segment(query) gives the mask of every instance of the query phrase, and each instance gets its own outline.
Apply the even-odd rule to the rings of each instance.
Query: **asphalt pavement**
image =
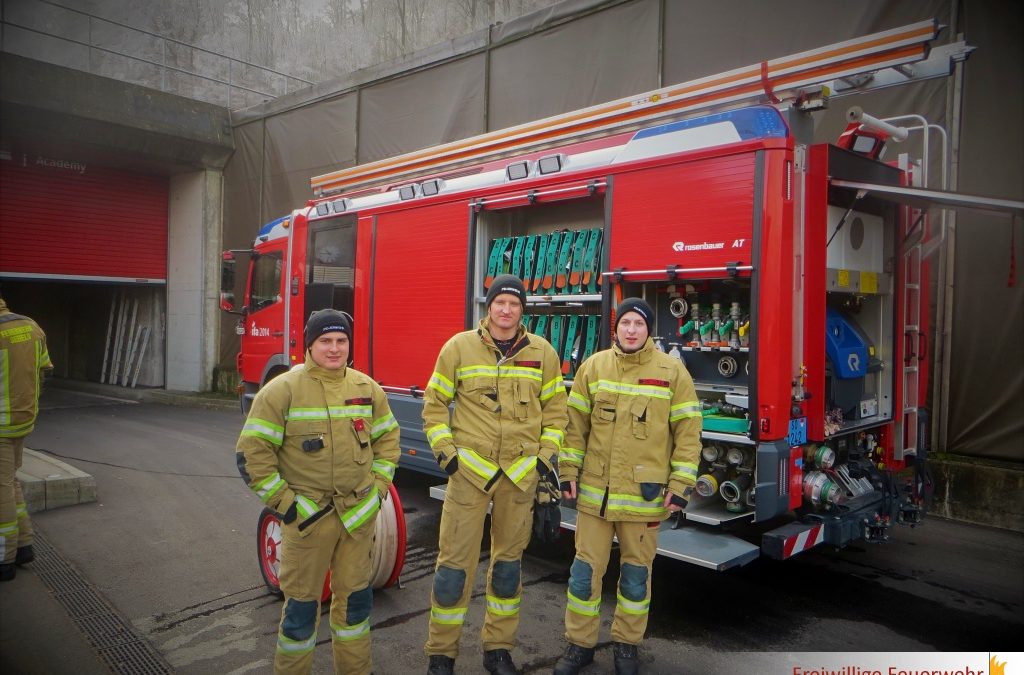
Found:
[[[262,506],[237,476],[233,450],[243,419],[232,401],[192,406],[110,390],[79,392],[50,389],[45,395],[40,420],[27,445],[94,477],[97,501],[36,513],[33,518],[40,536],[39,560],[21,569],[15,581],[0,585],[0,670],[6,673],[265,673],[271,670],[280,601],[266,590],[256,563],[255,522]],[[784,563],[761,561],[720,574],[665,559],[656,563],[649,635],[641,650],[645,674],[767,672],[757,664],[769,653],[836,651],[1009,651],[1024,625],[1024,534],[931,518],[919,529],[897,528],[889,545],[849,547],[841,551],[816,549]],[[371,619],[376,673],[386,675],[425,671],[423,653],[441,504],[427,495],[433,479],[400,471],[397,479],[409,530],[408,554],[400,586],[377,592]],[[564,646],[561,634],[571,542],[547,551],[532,550],[524,562],[524,606],[516,662],[524,673],[549,672]],[[468,615],[457,673],[483,673],[478,637],[482,618],[482,598],[476,597]],[[614,579],[608,578],[603,593],[603,630],[593,674],[612,672],[608,625],[615,599]],[[327,616],[323,616],[313,672],[332,673]],[[477,574],[476,593],[481,595],[486,553]]]

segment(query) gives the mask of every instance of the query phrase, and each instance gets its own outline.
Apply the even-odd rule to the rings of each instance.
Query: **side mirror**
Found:
[[[241,313],[240,311],[236,312],[235,306],[234,293],[232,292],[222,291],[220,294],[220,309],[230,313]]]

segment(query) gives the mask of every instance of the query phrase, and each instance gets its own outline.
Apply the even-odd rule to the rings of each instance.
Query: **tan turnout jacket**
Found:
[[[457,455],[459,470],[481,489],[487,490],[502,473],[523,489],[531,483],[521,480],[537,468],[538,457],[550,469],[555,468],[566,422],[565,389],[558,356],[546,340],[530,333],[520,326],[515,344],[504,358],[491,338],[486,317],[476,329],[455,334],[442,348],[424,396],[423,416],[425,433],[437,460],[443,467]],[[449,415],[449,404],[454,400],[454,411]]]
[[[696,482],[700,451],[701,409],[691,377],[680,361],[657,350],[649,338],[639,351],[626,355],[617,345],[595,354],[580,366],[568,399],[569,423],[559,462],[560,480],[577,481],[577,509],[609,520],[628,521],[654,521],[666,518],[668,514],[663,505],[665,487],[678,495]],[[644,498],[642,487],[644,483],[659,487],[655,498]]]
[[[351,532],[375,516],[393,478],[400,455],[398,422],[391,413],[384,391],[369,376],[350,368],[331,371],[318,366],[307,353],[305,364],[273,379],[257,394],[237,444],[239,466],[251,489],[271,508],[283,514],[297,500],[299,523],[331,503],[346,528]],[[322,440],[323,448],[313,449],[318,440]]]

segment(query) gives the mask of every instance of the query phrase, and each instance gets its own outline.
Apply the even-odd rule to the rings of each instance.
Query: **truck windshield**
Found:
[[[272,253],[261,255],[253,260],[253,266],[251,279],[249,311],[254,312],[274,304],[281,300],[281,283],[282,257],[281,253]]]

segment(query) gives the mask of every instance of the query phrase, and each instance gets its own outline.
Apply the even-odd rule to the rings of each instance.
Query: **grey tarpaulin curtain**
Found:
[[[225,242],[234,241],[234,232],[254,234],[260,223],[286,213],[311,197],[309,177],[364,162],[525,122],[924,19],[951,24],[955,18],[967,41],[979,47],[965,65],[959,188],[963,192],[1020,199],[1024,182],[1024,157],[1022,85],[1021,7],[1009,0],[924,0],[847,2],[731,0],[636,0],[632,2],[567,1],[491,28],[487,39],[434,65],[410,56],[408,72],[382,81],[351,86],[337,97],[314,101],[290,111],[267,116],[262,144],[246,124],[226,174]],[[1006,219],[963,213],[957,219],[948,397],[946,452],[1024,462],[1024,312],[1023,281],[1008,287],[1012,230],[1018,259],[1024,267],[1024,228]],[[948,128],[952,79],[895,88],[857,97],[855,103],[878,117],[913,111]],[[828,112],[815,120],[818,141],[834,140],[845,124],[843,113],[855,100],[836,98]],[[932,257],[933,291],[944,250],[938,248]],[[257,221],[252,223],[254,194],[261,203]],[[955,40],[948,29],[938,42]],[[258,187],[235,184],[258,180]]]
[[[413,74],[365,87],[360,93],[359,148],[359,163],[374,161],[432,145],[445,143],[485,132],[485,91],[486,59],[483,54],[477,54]]]

